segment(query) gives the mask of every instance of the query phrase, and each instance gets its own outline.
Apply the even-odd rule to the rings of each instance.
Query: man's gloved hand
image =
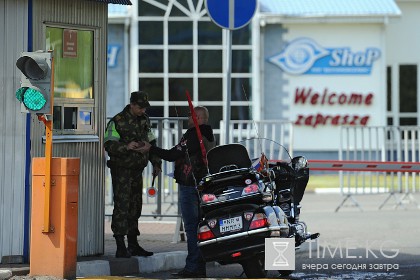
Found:
[[[152,145],[149,143],[144,141],[140,143],[143,143],[141,144],[143,145],[136,150],[142,153],[145,153],[149,151]]]
[[[159,175],[161,171],[161,167],[157,165],[154,165],[153,169],[153,173],[152,174],[154,177]]]

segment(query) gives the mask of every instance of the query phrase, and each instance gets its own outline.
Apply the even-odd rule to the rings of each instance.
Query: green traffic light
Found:
[[[23,98],[25,91],[29,88],[25,87],[23,87],[19,88],[16,92],[16,97],[19,101],[20,102],[24,101],[23,100]]]
[[[23,88],[19,88],[16,92],[16,97],[19,101],[24,103],[25,107],[29,109],[29,110],[36,111],[40,110],[44,107],[47,102],[47,100],[43,94],[39,91],[35,89],[27,87],[21,87]]]

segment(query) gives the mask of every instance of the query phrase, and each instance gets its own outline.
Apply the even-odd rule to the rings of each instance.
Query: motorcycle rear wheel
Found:
[[[266,278],[267,274],[267,270],[265,270],[264,257],[264,256],[255,256],[245,260],[241,263],[245,274],[248,278]]]

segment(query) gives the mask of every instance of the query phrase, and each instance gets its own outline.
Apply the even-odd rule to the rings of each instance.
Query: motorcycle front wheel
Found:
[[[289,276],[292,272],[293,274],[293,270],[278,270],[278,271],[280,274],[280,276],[285,277]]]
[[[241,264],[243,268],[245,275],[249,278],[265,278],[267,275],[267,270],[265,270],[264,257],[265,256],[258,256],[258,255],[243,261]]]

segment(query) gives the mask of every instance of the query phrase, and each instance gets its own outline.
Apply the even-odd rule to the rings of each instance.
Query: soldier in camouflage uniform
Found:
[[[150,256],[154,254],[145,250],[138,244],[137,237],[140,233],[138,227],[138,219],[140,218],[142,209],[142,173],[149,161],[153,164],[154,170],[154,175],[160,172],[161,160],[156,156],[139,150],[140,146],[143,145],[143,141],[156,146],[156,139],[152,132],[149,118],[145,112],[147,107],[149,107],[148,96],[146,92],[139,91],[131,93],[130,102],[123,110],[111,119],[107,125],[104,141],[104,145],[110,159],[107,164],[111,172],[113,191],[114,207],[111,226],[117,245],[116,258],[128,258],[132,256]],[[124,237],[127,234],[128,244],[128,248],[125,246]]]

